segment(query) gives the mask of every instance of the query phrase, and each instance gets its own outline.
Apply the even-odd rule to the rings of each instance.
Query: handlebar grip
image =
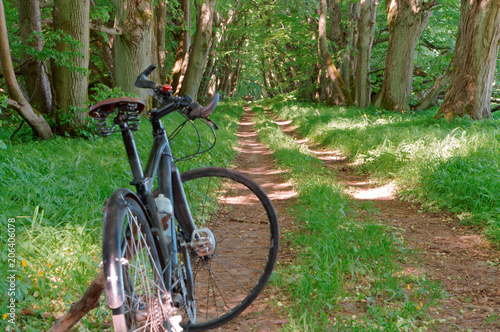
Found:
[[[140,88],[151,88],[151,89],[155,88],[156,84],[152,81],[149,80],[148,77],[157,67],[157,65],[156,64],[152,64],[137,77],[135,83],[135,87]]]
[[[210,102],[204,107],[203,107],[197,103],[191,104],[195,107],[189,112],[189,117],[193,118],[191,119],[200,118],[207,119],[210,115],[215,109],[218,103],[219,99],[219,95],[217,92],[212,98]]]

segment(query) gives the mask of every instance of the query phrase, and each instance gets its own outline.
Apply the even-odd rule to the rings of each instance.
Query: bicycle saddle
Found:
[[[141,100],[129,97],[120,97],[118,98],[114,98],[108,99],[101,101],[94,105],[90,107],[89,111],[89,115],[93,117],[102,117],[102,115],[107,116],[111,113],[117,108],[121,106],[131,106],[135,108],[139,114],[143,110],[145,105]]]

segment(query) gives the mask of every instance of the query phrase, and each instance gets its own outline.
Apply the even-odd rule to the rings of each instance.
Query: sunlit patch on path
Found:
[[[291,181],[283,181],[283,177],[281,177],[281,182],[269,181],[269,176],[279,176],[283,175],[287,172],[277,169],[270,156],[271,153],[267,147],[258,140],[258,135],[253,129],[254,122],[251,115],[247,113],[243,117],[239,124],[240,128],[238,135],[239,139],[239,143],[235,150],[239,152],[238,160],[246,166],[238,169],[251,177],[261,185],[272,201],[279,200],[285,200],[298,196]],[[261,163],[260,160],[263,156],[269,156],[270,160],[268,163]]]

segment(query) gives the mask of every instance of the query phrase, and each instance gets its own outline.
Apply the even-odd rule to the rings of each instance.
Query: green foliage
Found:
[[[83,57],[83,53],[77,49],[83,44],[79,40],[75,40],[71,35],[65,33],[61,30],[52,31],[48,30],[41,33],[39,32],[33,32],[28,42],[33,41],[30,39],[39,38],[43,41],[44,48],[40,51],[29,45],[23,45],[23,48],[26,53],[33,56],[39,60],[53,60],[55,65],[66,67],[73,71],[85,73],[90,71],[86,68],[76,66],[73,59],[76,58]],[[65,47],[63,51],[58,51],[56,47],[57,43],[64,43]]]
[[[284,134],[278,126],[264,115],[261,108],[253,108],[259,113],[256,123],[261,139],[270,146],[278,164],[292,180],[298,193],[297,201],[290,212],[297,222],[295,231],[284,234],[284,239],[292,242],[293,253],[297,254],[292,266],[279,267],[275,281],[281,292],[285,290],[291,322],[284,327],[284,331],[362,330],[419,330],[431,323],[424,309],[433,305],[436,298],[442,297],[443,291],[425,277],[403,274],[400,262],[408,260],[409,254],[396,231],[369,218],[359,221],[361,215],[373,214],[353,205],[336,183],[335,175],[325,170],[320,161],[290,137]]]
[[[120,87],[111,88],[103,84],[99,83],[94,86],[90,88],[89,99],[89,105],[92,105],[104,100],[113,98],[124,97],[135,97],[135,96],[122,90]]]
[[[106,138],[94,138],[89,140],[58,137],[49,141],[36,141],[9,146],[0,155],[0,206],[0,226],[6,231],[8,218],[16,218],[16,244],[17,264],[16,295],[17,307],[31,310],[36,314],[18,320],[19,328],[31,331],[45,331],[54,323],[40,315],[44,312],[61,315],[68,309],[71,303],[77,301],[97,272],[101,255],[102,209],[105,201],[116,188],[130,187],[131,174],[120,134]],[[235,148],[237,141],[238,119],[242,112],[242,107],[235,104],[221,104],[213,115],[213,119],[220,127],[218,134],[219,141],[213,150],[189,161],[178,164],[181,170],[204,166],[223,166],[231,164],[236,154]],[[110,315],[104,300],[101,305],[78,324],[81,329],[93,330],[103,328],[109,323]],[[143,118],[139,131],[134,133],[141,159],[146,160],[152,143],[151,124]],[[198,142],[191,129],[186,128],[173,141],[174,152],[181,154],[196,151]],[[0,317],[6,312],[8,297],[5,282],[0,284]],[[167,130],[173,130],[179,123],[180,117],[170,116],[163,121]],[[3,250],[1,276],[5,281],[7,270],[5,257],[8,252]],[[6,243],[8,232],[0,232],[0,242]]]

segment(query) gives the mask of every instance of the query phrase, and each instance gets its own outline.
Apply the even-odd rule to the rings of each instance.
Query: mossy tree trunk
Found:
[[[475,1],[461,0],[461,15],[454,55],[452,61],[451,78],[450,85],[445,95],[445,99],[438,113],[448,119],[468,115],[474,119],[482,119],[491,117],[490,103],[498,53],[500,36],[500,0],[481,0]]]
[[[149,98],[147,89],[139,89],[135,87],[135,81],[137,76],[153,62],[152,44],[154,40],[153,35],[153,5],[152,0],[115,0],[115,8],[116,12],[115,21],[116,27],[121,29],[122,34],[115,37],[113,46],[114,50],[116,83],[122,90],[133,94],[146,103]]]

